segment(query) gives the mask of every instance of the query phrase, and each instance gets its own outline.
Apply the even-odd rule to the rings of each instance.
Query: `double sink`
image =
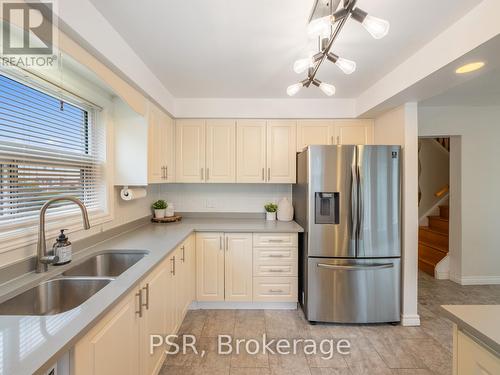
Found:
[[[38,316],[59,314],[70,310],[79,306],[148,254],[148,251],[106,251],[93,255],[63,272],[52,279],[40,283],[0,304],[0,315],[34,315]]]

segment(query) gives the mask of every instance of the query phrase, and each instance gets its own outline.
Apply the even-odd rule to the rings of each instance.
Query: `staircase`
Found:
[[[439,206],[440,216],[428,216],[429,226],[425,227],[423,226],[419,227],[418,269],[422,271],[434,276],[435,266],[448,254],[449,244],[449,206]]]

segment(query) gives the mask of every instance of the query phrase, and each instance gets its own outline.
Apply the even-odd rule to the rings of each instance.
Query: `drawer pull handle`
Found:
[[[280,269],[270,269],[269,272],[284,272],[284,270]]]
[[[274,293],[283,293],[283,290],[281,289],[270,289],[269,292]]]
[[[285,257],[285,255],[275,254],[269,254],[269,257],[276,258],[281,258]]]
[[[285,241],[281,239],[280,239],[269,239],[268,242],[275,243],[281,243]]]

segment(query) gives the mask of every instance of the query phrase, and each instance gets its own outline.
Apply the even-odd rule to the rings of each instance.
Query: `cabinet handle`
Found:
[[[335,144],[334,140],[334,136],[331,136],[331,145],[334,145]]]
[[[181,248],[182,252],[182,256],[181,260],[184,264],[185,260],[185,248],[183,245]]]
[[[200,169],[200,173],[201,181],[205,180],[204,179],[204,168],[202,168]]]
[[[162,166],[161,169],[161,179],[164,179],[165,177],[165,172],[164,168],[166,167]]]
[[[281,239],[280,239],[269,239],[268,242],[275,243],[280,243],[285,241]]]
[[[228,243],[228,236],[226,236],[225,239],[225,246],[227,252],[229,250]]]
[[[280,269],[269,269],[268,271],[273,273],[284,272],[284,270]]]
[[[209,179],[209,168],[206,168],[206,181],[210,180]]]
[[[165,179],[168,179],[168,166],[165,166]]]
[[[271,177],[271,168],[268,168],[268,183],[270,181]]]
[[[280,258],[285,257],[284,255],[274,254],[269,254],[268,256],[272,258]]]
[[[222,236],[219,236],[219,249],[222,250]]]
[[[143,306],[147,309],[145,310],[149,310],[149,283],[147,283],[145,287],[141,288],[146,291],[146,300],[144,304],[141,306]]]
[[[262,168],[262,181],[265,181],[265,168]]]
[[[142,291],[140,290],[134,295],[137,296],[139,298],[139,302],[138,304],[139,308],[138,312],[136,309],[135,313],[139,316],[140,319],[142,316],[142,308],[143,304],[142,299]]]
[[[284,291],[281,289],[270,289],[269,292],[274,293],[281,293]]]
[[[171,260],[172,263],[171,274],[175,276],[175,256],[173,256]]]

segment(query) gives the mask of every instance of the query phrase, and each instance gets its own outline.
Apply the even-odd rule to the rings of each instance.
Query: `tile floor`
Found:
[[[449,281],[438,281],[425,274],[419,274],[419,311],[421,318],[421,327],[408,327],[385,325],[309,325],[300,311],[258,310],[197,310],[189,312],[180,329],[180,334],[194,334],[197,338],[197,349],[204,350],[206,354],[202,357],[188,350],[187,354],[172,355],[167,358],[160,374],[165,375],[202,375],[339,375],[427,375],[434,374],[451,375],[452,324],[442,314],[439,306],[443,304],[500,304],[500,286],[461,286]],[[249,355],[243,351],[239,354],[217,355],[217,334],[227,334],[237,338],[261,338],[264,333],[270,338],[312,338],[318,342],[325,338],[337,340],[346,338],[351,344],[350,355],[335,354],[331,359],[322,359],[320,355],[307,355],[300,349],[296,355],[265,354]]]

